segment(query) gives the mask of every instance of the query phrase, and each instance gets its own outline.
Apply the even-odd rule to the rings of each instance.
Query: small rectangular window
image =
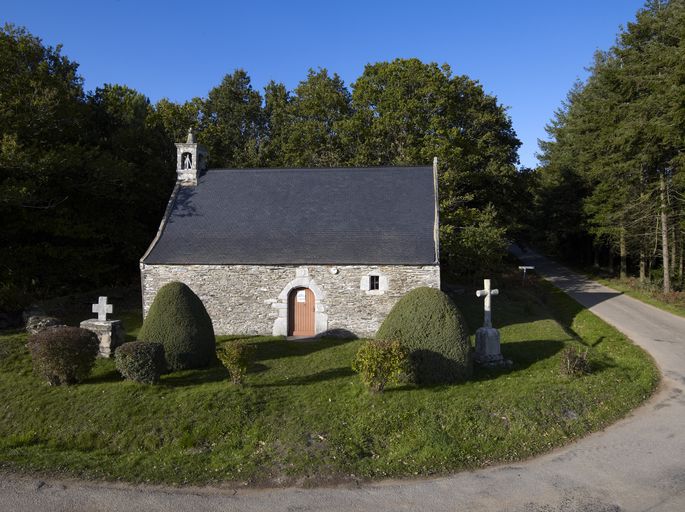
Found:
[[[369,276],[369,290],[379,290],[379,276],[377,276],[371,275],[373,276]]]

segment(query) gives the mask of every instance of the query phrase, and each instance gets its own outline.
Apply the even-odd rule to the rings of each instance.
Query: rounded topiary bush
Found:
[[[205,367],[215,360],[216,345],[212,322],[201,300],[188,286],[180,282],[172,282],[163,286],[158,292],[143,323],[137,339],[152,342],[157,342],[163,345],[167,369],[172,371]]]
[[[51,385],[72,384],[80,381],[87,377],[95,362],[99,349],[99,340],[93,332],[75,327],[59,326],[40,331],[30,337],[27,345],[32,358],[34,369],[37,374],[45,378]]]
[[[161,343],[140,341],[135,341],[126,343],[117,348],[115,352],[115,364],[117,369],[122,376],[127,379],[142,383],[153,384],[158,383],[161,375],[165,370],[166,366],[164,354],[164,348]]]
[[[396,303],[377,332],[376,338],[398,340],[411,354],[415,378],[419,384],[449,383],[468,379],[472,373],[472,359],[467,327],[464,319],[457,307],[445,293],[437,289],[426,287],[412,289]]]

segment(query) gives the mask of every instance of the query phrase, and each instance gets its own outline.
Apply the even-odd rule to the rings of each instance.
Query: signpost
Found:
[[[527,270],[533,270],[536,268],[533,266],[519,266],[518,269],[523,271],[522,282],[522,286],[525,286],[525,283]]]

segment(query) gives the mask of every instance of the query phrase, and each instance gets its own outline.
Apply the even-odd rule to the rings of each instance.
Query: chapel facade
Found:
[[[144,312],[145,316],[158,290],[169,281],[181,281],[190,287],[205,304],[217,334],[257,334],[307,337],[342,329],[361,337],[373,336],[392,306],[408,291],[420,286],[440,287],[437,161],[432,166],[406,167],[298,169],[207,169],[208,154],[190,132],[186,142],[177,144],[177,180],[157,235],[140,261]]]

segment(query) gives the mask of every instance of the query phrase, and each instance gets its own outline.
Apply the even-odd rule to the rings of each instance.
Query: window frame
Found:
[[[369,285],[368,290],[371,291],[380,291],[380,276],[371,274],[370,276],[369,274]]]

